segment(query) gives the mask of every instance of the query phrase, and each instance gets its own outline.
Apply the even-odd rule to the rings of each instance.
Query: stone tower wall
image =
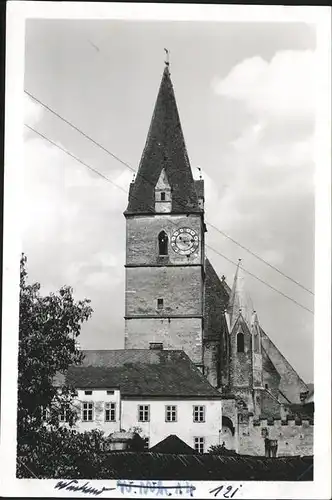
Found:
[[[194,363],[202,364],[202,319],[198,318],[137,318],[132,319],[126,319],[125,332],[125,349],[149,349],[150,343],[159,342],[163,343],[163,349],[183,349]]]
[[[204,238],[202,218],[201,214],[190,215],[170,214],[160,215],[143,215],[127,216],[126,265],[125,335],[125,348],[149,348],[149,344],[153,342],[162,343],[165,349],[183,349],[195,363],[202,364],[203,310],[204,256]],[[172,236],[178,228],[189,228],[195,230],[199,238],[199,244],[196,250],[189,255],[182,255],[174,251],[171,246]],[[168,239],[168,256],[159,256],[158,235],[162,231],[166,232]],[[162,305],[158,304],[158,299],[162,300]]]

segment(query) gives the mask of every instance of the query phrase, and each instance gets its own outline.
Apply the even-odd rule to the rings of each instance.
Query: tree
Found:
[[[76,349],[76,339],[80,334],[82,323],[88,320],[92,313],[89,299],[74,302],[72,288],[68,286],[62,287],[58,293],[53,293],[43,296],[40,292],[40,283],[28,284],[26,267],[27,261],[26,255],[22,254],[20,265],[20,295],[19,328],[18,379],[18,420],[17,429],[18,457],[28,455],[45,437],[47,432],[59,431],[58,436],[64,431],[59,429],[59,414],[66,408],[66,416],[69,426],[73,425],[76,418],[76,412],[72,402],[76,394],[75,388],[65,384],[58,390],[54,384],[54,378],[57,373],[65,373],[69,366],[73,364],[80,364],[82,360],[82,354]],[[43,410],[48,410],[45,417]]]
[[[81,433],[65,426],[54,429],[42,426],[36,432],[37,438],[34,445],[29,447],[28,453],[20,454],[17,466],[17,476],[21,478],[29,478],[36,477],[40,478],[93,479],[98,479],[109,478],[109,468],[107,464],[108,453],[105,447],[107,440],[100,430],[93,430]]]

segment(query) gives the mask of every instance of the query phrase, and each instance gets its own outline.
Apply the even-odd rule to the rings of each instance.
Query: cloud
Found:
[[[27,124],[33,126],[38,123],[41,119],[43,114],[43,108],[31,98],[26,94],[24,94],[24,118]]]
[[[268,262],[283,269],[290,268],[290,274],[296,273],[293,255],[301,244],[305,248],[308,223],[313,207],[314,184],[313,179],[314,168],[313,157],[314,91],[313,70],[315,62],[315,53],[308,51],[278,51],[269,63],[259,56],[244,60],[235,66],[224,79],[214,80],[213,85],[216,93],[230,99],[236,99],[249,113],[249,121],[223,151],[219,166],[204,165],[203,177],[205,181],[206,207],[206,219],[244,246],[252,250]],[[235,260],[239,257],[249,259],[248,266],[258,273],[262,273],[259,263],[238,246],[212,228],[208,226],[207,243],[212,247]],[[223,165],[225,186],[220,183],[220,165]],[[310,249],[302,258],[309,260]]]
[[[108,274],[123,257],[125,236],[125,226],[122,213],[126,206],[127,200],[126,189],[129,185],[133,173],[121,169],[115,170],[112,179],[122,190],[91,172],[57,148],[34,136],[27,136],[25,141],[24,200],[22,213],[23,247],[28,257],[33,279],[40,281],[49,289],[55,289],[67,282],[79,291],[83,286],[85,294],[87,285],[96,288],[98,279],[101,287],[106,287],[105,280],[102,275],[102,269]],[[31,115],[37,120],[41,116],[32,111]],[[110,288],[113,282],[108,275]]]
[[[314,81],[316,58],[314,51],[278,51],[269,63],[259,56],[246,59],[235,65],[224,79],[216,78],[212,83],[215,92],[220,95],[241,101],[246,105],[249,111],[260,116],[272,116],[281,118],[286,117],[312,115],[315,106]]]

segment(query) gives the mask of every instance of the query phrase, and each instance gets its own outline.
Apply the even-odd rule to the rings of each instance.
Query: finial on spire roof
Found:
[[[164,50],[166,54],[166,58],[165,62],[166,66],[169,66],[170,63],[169,58],[169,50],[165,48],[164,49]]]

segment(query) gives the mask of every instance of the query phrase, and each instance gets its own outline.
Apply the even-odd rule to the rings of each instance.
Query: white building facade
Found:
[[[211,445],[220,444],[221,426],[221,401],[201,399],[157,400],[151,398],[146,400],[138,400],[125,399],[122,403],[122,425],[125,430],[131,427],[139,427],[142,431],[142,436],[147,439],[150,447],[155,445],[170,435],[175,435],[194,449],[202,453],[207,452]]]
[[[209,384],[206,378],[183,351],[145,350],[132,349],[132,350],[98,351],[84,351],[85,357],[82,366],[72,366],[61,383],[68,383],[76,387],[77,397],[74,403],[78,416],[75,426],[77,430],[81,432],[99,429],[107,436],[121,431],[126,432],[137,431],[146,443],[146,448],[152,447],[171,435],[175,435],[199,453],[206,453],[211,446],[221,444],[222,428],[222,411],[221,394]]]

